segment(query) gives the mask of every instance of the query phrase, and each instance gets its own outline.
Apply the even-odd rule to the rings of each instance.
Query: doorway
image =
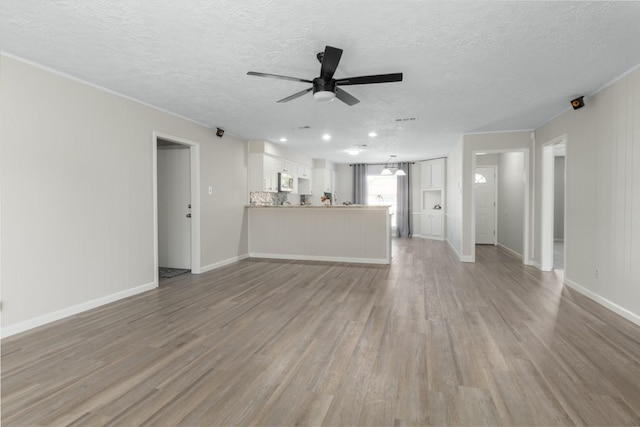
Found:
[[[155,280],[158,285],[160,276],[167,277],[190,271],[196,274],[200,271],[199,165],[199,145],[195,143],[171,136],[153,133],[153,173],[154,195],[154,240]]]
[[[158,226],[158,260],[160,272],[160,277],[169,277],[189,271],[191,266],[191,217],[190,164],[189,147],[159,139],[157,156]]]
[[[545,271],[558,270],[564,270],[566,262],[565,209],[566,192],[565,187],[566,165],[566,148],[567,140],[566,135],[555,139],[543,145],[542,162],[541,244],[541,270]]]
[[[472,183],[471,210],[471,251],[470,262],[475,262],[475,250],[476,244],[482,244],[483,240],[478,241],[476,228],[484,226],[478,222],[476,213],[477,203],[476,199],[483,196],[476,189],[476,173],[478,168],[491,166],[495,168],[495,183],[493,187],[495,192],[494,222],[487,224],[488,229],[495,230],[495,236],[490,232],[486,242],[499,246],[522,259],[523,264],[532,265],[530,242],[531,240],[529,190],[530,175],[529,166],[530,153],[528,148],[513,149],[477,150],[472,151],[470,177]],[[479,181],[485,179],[478,176]]]

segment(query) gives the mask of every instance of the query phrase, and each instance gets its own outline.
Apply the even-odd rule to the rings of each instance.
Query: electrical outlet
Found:
[[[598,277],[599,277],[599,269],[597,266],[595,269],[595,276]]]
[[[214,187],[210,186],[208,188],[208,194],[211,195],[213,194],[213,188]]]

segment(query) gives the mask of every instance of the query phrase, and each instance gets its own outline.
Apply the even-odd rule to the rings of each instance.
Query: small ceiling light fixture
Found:
[[[388,176],[392,175],[399,176],[406,176],[406,172],[399,168],[399,163],[395,160],[397,155],[391,155],[389,159],[385,162],[384,167],[380,174],[382,176]],[[396,169],[395,173],[390,169]]]
[[[346,150],[345,150],[348,154],[354,156],[359,154],[362,150],[360,147],[352,147]]]
[[[287,138],[283,137],[278,141],[283,142],[287,142]]]
[[[368,136],[371,137],[376,137],[377,135],[377,133],[373,131],[371,132],[369,132]]]
[[[324,134],[323,136],[322,134],[322,139],[325,141],[329,141],[331,138],[332,137],[328,134]]]

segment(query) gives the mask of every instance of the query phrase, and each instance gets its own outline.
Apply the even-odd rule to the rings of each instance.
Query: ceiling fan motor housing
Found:
[[[326,80],[321,77],[316,77],[318,78],[313,79],[313,93],[321,91],[326,91],[335,93],[336,83],[335,79]]]

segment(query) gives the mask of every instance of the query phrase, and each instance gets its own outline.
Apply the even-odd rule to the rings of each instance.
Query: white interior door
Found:
[[[496,218],[495,172],[495,167],[488,167],[485,166],[476,168],[474,188],[475,206],[475,231],[476,244],[495,244],[496,240],[495,230]]]
[[[171,147],[158,149],[157,162],[158,224],[158,262],[160,267],[191,269],[191,220],[189,207],[191,203],[190,164],[190,151],[188,147],[180,148]]]

